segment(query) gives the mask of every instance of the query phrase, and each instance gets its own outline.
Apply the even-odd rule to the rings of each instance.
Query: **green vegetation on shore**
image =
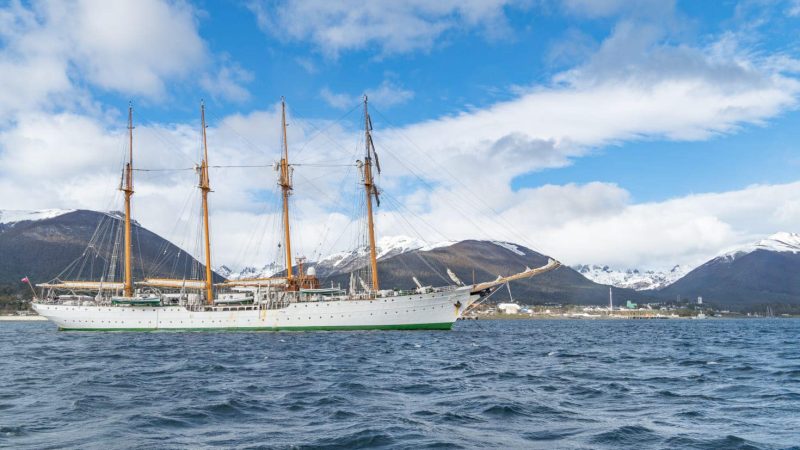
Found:
[[[26,296],[23,290],[22,293],[15,285],[7,284],[0,284],[0,315],[13,314],[18,311],[26,311],[30,309],[30,300],[31,294],[29,291]]]

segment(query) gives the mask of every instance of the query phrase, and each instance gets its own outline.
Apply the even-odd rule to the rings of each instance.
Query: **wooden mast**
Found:
[[[290,193],[292,189],[290,172],[288,160],[288,152],[287,129],[285,109],[285,100],[282,96],[282,134],[283,154],[280,163],[280,175],[279,184],[282,190],[283,216],[284,240],[287,275],[287,284],[291,285],[293,280],[292,259],[290,233],[290,228],[288,202]]]
[[[129,115],[128,119],[129,139],[129,158],[125,167],[124,184],[120,189],[124,192],[125,200],[124,260],[124,297],[133,297],[132,266],[132,250],[131,227],[131,197],[134,193],[133,186],[133,170],[132,161],[133,137],[132,132],[133,128],[132,121],[132,104],[129,103]]]
[[[204,102],[201,101],[201,117],[203,141],[203,149],[204,153],[199,172],[200,182],[199,187],[202,193],[202,202],[205,252],[205,285],[207,304],[213,304],[213,277],[211,267],[211,255],[209,225],[208,202],[208,193],[211,191],[209,183],[208,166],[208,158],[205,117],[204,108]]]
[[[372,170],[371,146],[372,146],[371,129],[371,122],[368,112],[368,99],[365,94],[364,100],[365,136],[365,147],[366,151],[363,171],[366,199],[370,253],[372,290],[376,293],[379,289],[379,285],[374,226],[372,206],[372,197],[375,196],[378,203],[377,189],[374,184]],[[374,148],[372,148],[372,153],[374,153]]]

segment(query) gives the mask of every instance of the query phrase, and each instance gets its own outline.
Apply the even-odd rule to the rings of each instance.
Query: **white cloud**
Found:
[[[80,106],[84,109],[92,101],[89,89],[94,88],[161,101],[165,99],[167,82],[186,81],[190,75],[210,70],[208,61],[219,59],[210,53],[198,30],[197,13],[189,4],[182,1],[143,0],[134,2],[87,0],[72,0],[62,2],[38,1],[26,6],[15,0],[0,9],[0,45],[0,114],[6,119],[16,113],[41,109],[56,110]],[[203,75],[203,80],[216,82],[219,95],[238,101],[250,95],[242,87],[252,76],[234,63],[229,63],[222,57],[223,67],[218,73]]]
[[[56,33],[49,32],[40,22],[41,18],[37,17],[37,10],[24,8],[19,2],[13,2],[0,10],[0,85],[4,86],[0,91],[0,117],[4,117],[0,123],[6,122],[12,114],[19,111],[39,108],[49,101],[54,101],[59,94],[77,95],[67,72],[69,67],[68,61],[63,55],[66,45]]]
[[[699,264],[727,248],[753,241],[779,230],[796,231],[800,216],[797,199],[800,194],[800,182],[781,185],[757,185],[735,191],[692,195],[661,202],[620,205],[613,186],[583,186],[585,190],[596,191],[592,197],[598,201],[598,209],[606,205],[610,210],[596,214],[585,214],[562,221],[539,225],[536,236],[546,249],[571,264],[588,262],[615,265],[619,267],[652,267],[669,268],[670,264]],[[529,208],[535,207],[546,214],[554,205],[540,199],[539,193],[533,191],[524,204]],[[603,201],[603,191],[612,196]]]
[[[340,93],[335,93],[327,87],[325,87],[320,90],[320,96],[326,103],[335,108],[340,109],[346,109],[353,106],[358,100],[356,96]]]
[[[568,12],[575,14],[592,18],[611,17],[621,15],[634,15],[654,18],[663,20],[666,16],[670,16],[674,11],[675,0],[563,0],[563,5]]]
[[[700,140],[719,134],[734,132],[742,124],[758,124],[796,106],[800,83],[794,78],[782,74],[782,69],[741,52],[715,45],[702,49],[661,45],[646,36],[657,33],[628,24],[621,24],[586,63],[556,76],[554,86],[533,86],[516,99],[496,104],[488,108],[411,125],[399,130],[376,130],[376,140],[388,146],[391,151],[414,152],[422,161],[432,157],[437,163],[423,173],[430,178],[451,186],[452,182],[437,175],[439,164],[468,178],[487,178],[481,174],[489,173],[496,184],[506,187],[513,177],[530,171],[567,165],[570,158],[583,155],[589,149],[625,141],[641,139]],[[407,138],[417,145],[408,146]]]
[[[365,92],[371,102],[378,104],[387,109],[397,105],[406,103],[414,98],[414,92],[399,85],[389,80],[384,80],[380,85],[374,88],[367,89]],[[326,86],[319,92],[322,99],[332,107],[340,109],[348,109],[362,100],[362,95],[350,95],[343,93],[336,93],[332,91]]]
[[[169,3],[157,0],[141,0],[134,2],[115,2],[91,0],[82,0],[73,5],[65,5],[62,10],[51,9],[50,18],[75,48],[77,54],[72,63],[82,66],[82,71],[92,83],[107,89],[126,93],[131,92],[147,96],[157,96],[162,94],[164,89],[163,79],[186,77],[193,68],[200,66],[207,51],[204,43],[198,32],[194,9],[182,2]]]
[[[244,69],[237,64],[230,63],[222,65],[216,74],[204,74],[200,79],[200,86],[211,94],[212,98],[220,98],[230,100],[236,102],[243,102],[250,99],[250,92],[241,85],[250,82],[254,79],[253,73]]]
[[[507,32],[504,8],[519,2],[510,0],[453,0],[435,1],[415,0],[402,2],[390,1],[378,1],[364,2],[353,0],[333,2],[323,0],[281,1],[266,1],[252,0],[249,5],[263,31],[275,37],[301,41],[309,41],[327,55],[334,57],[343,51],[363,49],[376,46],[381,54],[402,53],[414,50],[428,50],[446,33],[451,30],[478,28],[491,38],[500,36]]]
[[[385,108],[405,103],[414,98],[414,93],[412,90],[406,89],[388,80],[384,80],[379,86],[373,89],[368,89],[366,93],[371,101],[381,104]]]
[[[787,10],[787,14],[790,16],[797,17],[795,16],[800,16],[800,0],[792,0],[789,5],[789,9]]]
[[[316,65],[311,58],[303,57],[296,57],[295,62],[304,69],[307,73],[311,74],[315,74],[318,70]]]

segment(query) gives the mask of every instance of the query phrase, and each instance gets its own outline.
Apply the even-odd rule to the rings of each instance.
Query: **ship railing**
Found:
[[[59,295],[57,296],[48,296],[36,298],[34,303],[43,304],[73,306],[106,306],[111,304],[110,299],[103,297],[99,299],[93,296],[75,295]]]
[[[421,294],[428,293],[443,292],[447,292],[454,291],[462,287],[461,286],[451,285],[452,286],[431,287],[420,289],[405,290],[401,290],[383,291],[379,297],[384,297],[404,296]]]

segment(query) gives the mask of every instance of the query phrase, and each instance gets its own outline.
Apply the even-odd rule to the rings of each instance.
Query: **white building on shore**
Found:
[[[507,314],[517,314],[520,312],[521,306],[515,303],[501,303],[497,305],[497,309],[500,313]]]

